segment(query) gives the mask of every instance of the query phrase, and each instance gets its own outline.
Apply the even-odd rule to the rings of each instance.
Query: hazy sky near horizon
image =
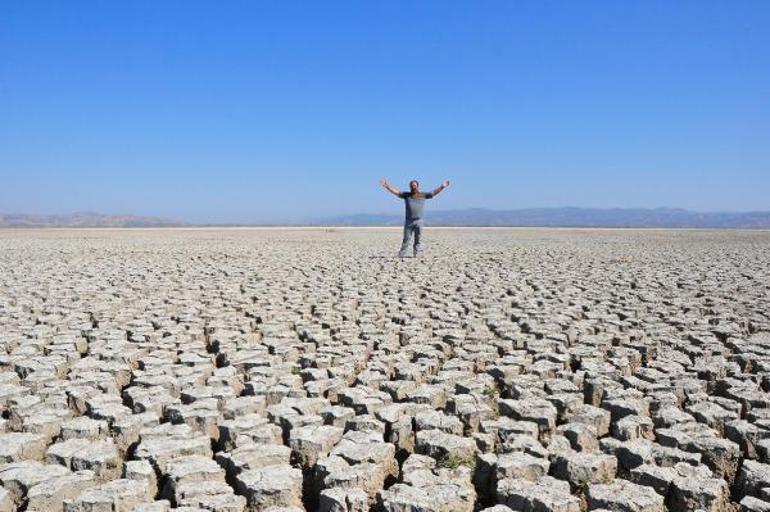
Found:
[[[358,212],[400,212],[403,206],[377,186],[383,176],[402,189],[415,176],[429,189],[448,177],[454,186],[429,206],[442,209],[473,207],[510,208],[563,206],[618,207],[680,207],[698,210],[770,210],[770,1],[657,1],[629,2],[515,1],[263,2],[239,1],[33,2],[8,0],[0,3],[0,212],[62,213],[82,210],[167,216],[197,222],[267,222]]]

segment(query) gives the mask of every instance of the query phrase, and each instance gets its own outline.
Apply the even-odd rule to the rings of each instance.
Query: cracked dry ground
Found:
[[[770,510],[770,232],[531,230],[428,230],[429,252],[421,261],[392,258],[401,237],[397,230],[243,230],[0,231],[0,511],[304,511],[557,511]]]

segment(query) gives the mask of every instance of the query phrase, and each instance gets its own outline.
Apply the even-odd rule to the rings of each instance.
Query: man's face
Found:
[[[417,192],[419,189],[419,183],[415,180],[414,180],[410,182],[410,190],[413,192]]]

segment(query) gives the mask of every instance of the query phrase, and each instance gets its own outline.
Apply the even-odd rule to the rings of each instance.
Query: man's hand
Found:
[[[448,180],[444,180],[439,187],[435,189],[432,193],[433,196],[435,196],[445,189],[445,188],[449,187],[450,183]]]
[[[381,179],[379,183],[387,190],[391,193],[397,196],[400,194],[400,191],[391,186],[387,181],[385,178]]]

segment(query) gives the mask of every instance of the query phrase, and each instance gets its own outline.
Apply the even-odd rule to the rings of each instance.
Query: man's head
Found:
[[[419,190],[419,183],[417,180],[413,180],[409,182],[409,185],[411,192],[418,192]]]

